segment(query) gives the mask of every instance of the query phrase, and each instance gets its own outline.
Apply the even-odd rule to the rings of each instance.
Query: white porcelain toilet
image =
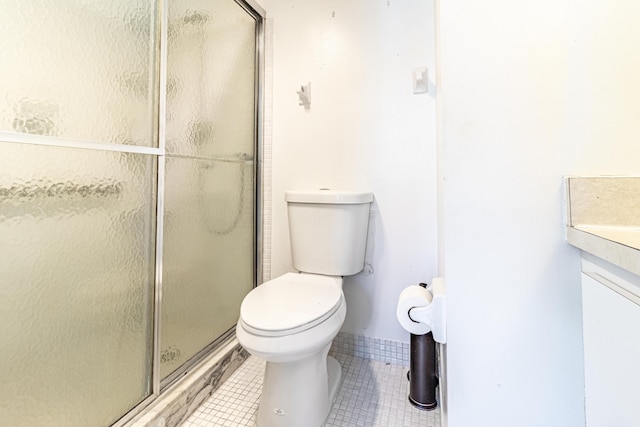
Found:
[[[363,269],[370,208],[373,197],[372,193],[325,190],[286,192],[293,267],[300,273],[288,273],[262,284],[250,292],[243,301],[236,331],[238,341],[249,353],[266,360],[265,375],[257,419],[258,427],[320,427],[328,415],[334,398],[341,384],[341,368],[337,361],[328,355],[331,343],[343,324],[346,313],[346,304],[342,290],[343,276],[356,274]]]

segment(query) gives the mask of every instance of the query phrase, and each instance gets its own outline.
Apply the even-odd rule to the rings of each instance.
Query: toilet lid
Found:
[[[341,278],[300,273],[288,273],[273,280],[266,282],[252,290],[244,299],[241,305],[240,317],[243,323],[255,332],[263,332],[267,335],[280,335],[284,332],[295,333],[312,327],[320,323],[333,314],[341,304],[342,297]]]

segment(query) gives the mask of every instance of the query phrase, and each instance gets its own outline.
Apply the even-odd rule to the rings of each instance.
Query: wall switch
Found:
[[[301,85],[299,90],[295,93],[297,93],[299,97],[298,105],[301,105],[305,107],[305,108],[309,108],[310,104],[310,82],[306,85]]]
[[[428,91],[428,70],[425,66],[421,68],[417,68],[413,69],[412,73],[413,91],[414,94],[427,93]]]

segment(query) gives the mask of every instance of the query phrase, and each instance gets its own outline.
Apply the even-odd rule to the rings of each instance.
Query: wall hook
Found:
[[[299,90],[295,92],[299,95],[299,100],[298,104],[303,106],[307,109],[310,105],[310,82],[306,85],[301,85]]]

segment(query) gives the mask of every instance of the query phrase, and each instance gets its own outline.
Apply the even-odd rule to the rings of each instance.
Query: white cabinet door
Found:
[[[587,427],[627,427],[640,426],[640,306],[589,276],[582,274],[585,370],[586,422]]]

